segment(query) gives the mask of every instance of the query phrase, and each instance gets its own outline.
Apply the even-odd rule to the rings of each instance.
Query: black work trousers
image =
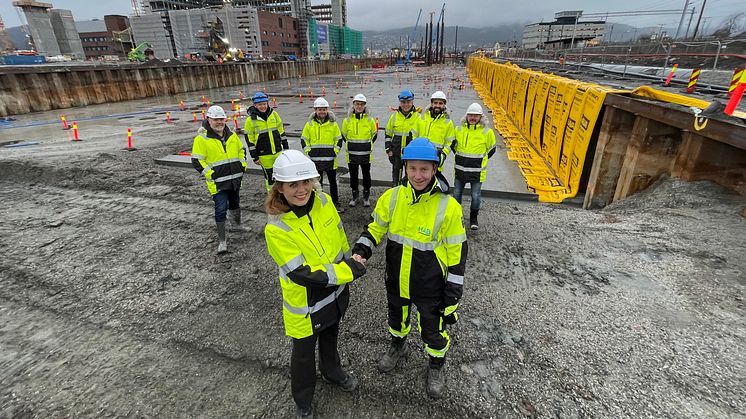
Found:
[[[362,170],[363,185],[363,191],[369,191],[371,187],[371,173],[370,175],[371,164],[367,163],[361,164],[351,162],[349,163],[350,177],[350,183],[352,191],[356,194],[358,192],[359,184],[359,178],[358,167]]]
[[[413,303],[417,308],[418,314],[418,326],[422,340],[425,344],[425,348],[429,355],[439,358],[444,358],[450,343],[450,338],[446,330],[445,324],[439,311],[440,301],[432,299],[409,300],[399,296],[397,287],[394,294],[392,289],[387,289],[388,315],[388,324],[392,335],[402,338],[406,337],[410,330],[410,314]]]
[[[393,187],[397,186],[400,184],[403,177],[402,168],[402,161],[400,152],[394,152],[392,156],[389,157],[389,161],[391,162],[392,166],[392,183]]]
[[[311,407],[316,383],[316,364],[315,357],[317,340],[319,349],[319,369],[322,375],[331,381],[336,382],[343,381],[346,377],[341,365],[337,348],[339,328],[339,321],[318,333],[305,338],[292,340],[291,371],[291,389],[293,398],[297,406],[303,409]]]
[[[336,169],[332,169],[328,170],[319,170],[320,178],[321,185],[323,186],[324,180],[324,174],[326,174],[329,181],[329,185],[330,195],[335,206],[338,206],[339,202],[338,197],[338,189],[337,182]]]

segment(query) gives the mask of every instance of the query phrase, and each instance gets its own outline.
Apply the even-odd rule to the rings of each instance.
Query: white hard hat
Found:
[[[302,152],[294,149],[290,149],[282,151],[273,164],[273,180],[283,182],[292,182],[319,177],[315,164]]]
[[[212,105],[214,106],[209,107],[205,115],[209,118],[215,118],[226,119],[227,117],[226,113],[222,107],[217,105]]]
[[[436,91],[431,95],[430,100],[437,99],[444,100],[442,101],[447,101],[447,98],[445,93],[441,91]]]
[[[477,103],[472,103],[468,108],[466,113],[469,114],[474,114],[483,115],[483,110],[481,106]]]
[[[358,101],[367,103],[367,99],[364,95],[359,93],[360,94],[356,94],[353,98],[353,101]]]
[[[321,108],[323,107],[328,108],[329,106],[329,104],[327,100],[322,97],[318,97],[320,98],[315,99],[313,106],[315,108]]]

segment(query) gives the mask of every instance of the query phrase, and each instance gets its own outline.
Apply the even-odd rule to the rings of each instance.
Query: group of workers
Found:
[[[420,113],[413,104],[414,96],[408,89],[398,94],[399,106],[389,119],[385,129],[385,151],[392,165],[392,186],[378,198],[369,223],[353,246],[349,245],[340,214],[345,208],[340,204],[336,180],[337,156],[345,144],[353,197],[348,206],[370,205],[372,151],[377,137],[377,123],[367,110],[367,100],[363,94],[355,95],[349,112],[340,127],[325,98],[317,98],[300,137],[303,151],[290,149],[279,114],[269,106],[267,94],[255,93],[244,127],[244,139],[225,126],[226,114],[218,105],[210,107],[193,143],[192,164],[204,177],[214,202],[220,253],[227,251],[226,219],[232,228],[242,229],[239,196],[242,177],[247,167],[247,155],[262,168],[268,192],[264,206],[269,218],[264,233],[269,254],[278,265],[283,302],[283,317],[286,334],[292,338],[291,389],[299,418],[313,417],[312,402],[316,379],[316,342],[322,379],[350,392],[358,387],[357,379],[341,367],[337,346],[340,322],[348,307],[350,297],[349,284],[366,274],[366,263],[385,239],[385,283],[388,311],[389,348],[377,363],[380,372],[392,372],[407,351],[406,339],[411,327],[412,304],[416,307],[418,329],[429,358],[426,391],[430,397],[440,398],[445,392],[444,361],[451,342],[445,326],[457,322],[457,309],[461,300],[467,252],[467,239],[462,216],[461,197],[465,184],[471,184],[470,229],[478,229],[481,183],[485,181],[487,160],[495,153],[495,133],[483,123],[482,106],[473,102],[457,126],[452,122],[446,109],[446,95],[439,91],[432,94],[429,108]],[[441,169],[448,154],[455,154],[455,184],[452,196]],[[324,174],[329,183],[329,195],[322,191]],[[363,194],[359,196],[359,170],[362,174]]]

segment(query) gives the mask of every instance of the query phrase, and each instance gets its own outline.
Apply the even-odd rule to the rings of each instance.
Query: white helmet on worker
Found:
[[[293,149],[289,149],[281,152],[273,164],[273,180],[281,182],[292,182],[320,177],[315,165],[303,152]]]
[[[359,93],[360,94],[356,94],[353,98],[353,101],[357,101],[367,103],[367,99],[363,94]]]
[[[477,103],[472,103],[467,109],[467,114],[482,115],[483,115],[483,110],[481,106]]]
[[[431,95],[430,99],[431,101],[435,99],[443,100],[444,102],[447,101],[447,98],[445,93],[441,91],[436,91]]]
[[[329,103],[328,102],[325,98],[321,97],[316,98],[313,105],[314,108],[327,108],[329,107]]]
[[[226,119],[227,117],[226,113],[222,107],[217,105],[212,105],[214,106],[209,107],[205,115],[206,115],[207,118],[222,119]]]

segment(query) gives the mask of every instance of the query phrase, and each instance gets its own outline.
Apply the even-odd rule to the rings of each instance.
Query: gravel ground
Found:
[[[640,194],[596,212],[566,206],[486,200],[481,216],[482,230],[469,234],[469,258],[460,323],[451,329],[455,342],[447,363],[448,395],[440,401],[429,401],[424,390],[426,358],[416,331],[407,342],[413,349],[399,370],[384,376],[374,366],[387,346],[382,254],[372,257],[367,275],[352,286],[352,303],[342,327],[340,342],[343,361],[362,381],[358,392],[344,394],[319,381],[315,403],[319,417],[377,418],[382,417],[746,417],[745,239],[746,221],[739,214],[746,200],[707,182],[686,183],[665,178]],[[217,257],[211,200],[195,171],[154,165],[153,159],[189,147],[194,128],[186,124],[166,134],[157,128],[138,133],[142,145],[137,152],[121,151],[106,134],[73,147],[68,143],[52,143],[25,150],[0,150],[0,244],[4,253],[0,263],[0,417],[186,417],[288,417],[295,413],[289,390],[289,341],[282,328],[280,287],[263,239],[263,181],[247,174],[241,194],[248,232],[229,235],[229,254]],[[357,207],[342,214],[350,241],[354,241],[369,218],[369,209]],[[351,199],[348,187],[341,185],[341,202]],[[385,190],[374,188],[374,198]]]

